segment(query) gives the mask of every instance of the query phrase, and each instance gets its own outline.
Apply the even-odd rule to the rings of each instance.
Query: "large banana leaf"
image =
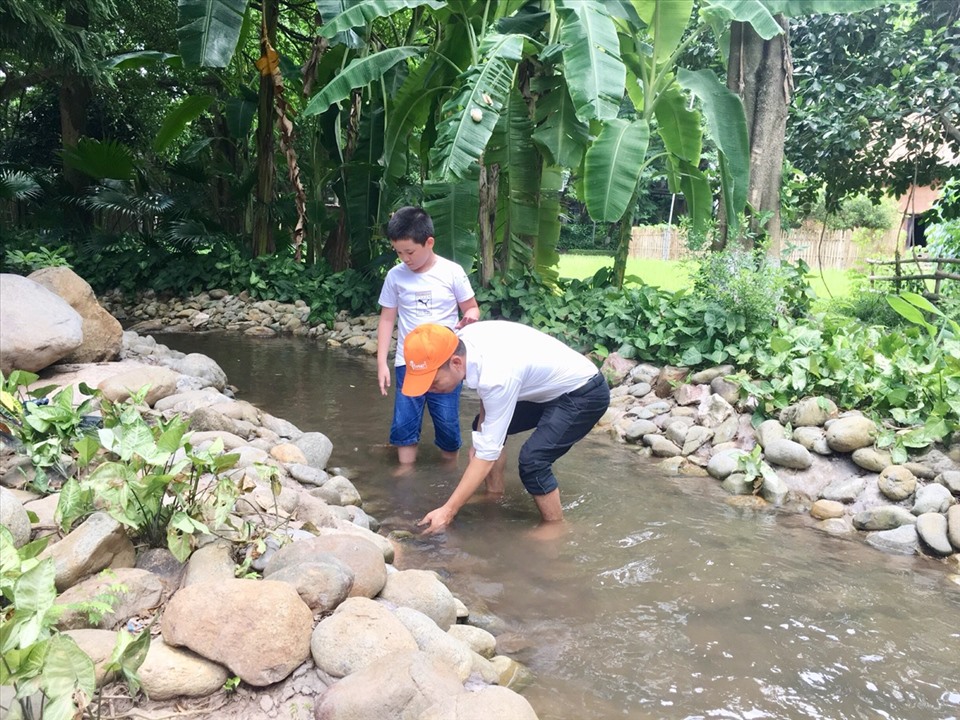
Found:
[[[641,119],[629,122],[620,118],[605,123],[599,135],[586,153],[584,163],[584,190],[586,206],[591,217],[599,222],[615,222],[620,220],[626,211],[638,183],[646,153],[649,137],[649,129],[645,120]]]
[[[171,142],[179,136],[187,125],[202,114],[211,104],[215,98],[210,95],[187,96],[169,111],[164,118],[160,129],[154,139],[153,148],[156,153],[161,153],[169,146]]]
[[[557,248],[561,228],[560,219],[560,194],[563,184],[563,167],[544,163],[541,170],[538,232],[535,239],[534,252],[534,266],[541,276],[552,282],[558,278],[556,267],[559,262],[559,255]]]
[[[750,151],[745,117],[742,103],[739,97],[722,84],[712,71],[704,70],[694,72],[681,68],[678,74],[680,85],[694,94],[702,104],[709,132],[722,155],[721,170],[721,182],[729,223],[735,228],[746,203],[750,170]]]
[[[424,209],[430,214],[433,221],[435,233],[435,249],[439,254],[460,264],[467,272],[471,270],[477,250],[478,238],[476,233],[478,224],[479,204],[478,190],[479,166],[467,172],[466,177],[448,182],[427,181],[424,185]]]
[[[119,54],[103,60],[97,64],[103,69],[109,70],[141,69],[162,62],[172,68],[181,68],[183,63],[179,55],[155,51],[148,51],[142,50],[128,53]]]
[[[648,25],[649,31],[653,38],[653,54],[656,65],[665,61],[678,46],[685,30],[689,23],[695,0],[633,0],[633,4],[642,20]]]
[[[579,167],[586,147],[589,141],[589,128],[578,119],[563,76],[559,74],[543,78],[537,88],[540,94],[536,107],[536,129],[533,133],[533,138],[545,151],[553,164],[571,168]]]
[[[793,17],[816,14],[849,14],[862,12],[886,5],[912,4],[914,0],[756,0],[761,4],[773,15],[781,14],[787,17]]]
[[[318,32],[321,36],[331,38],[338,33],[367,24],[378,18],[387,17],[401,10],[427,6],[434,10],[439,10],[446,4],[440,0],[316,0],[318,11],[324,23]]]
[[[593,0],[562,0],[560,4],[563,18],[560,40],[563,45],[563,57],[566,77],[578,117],[585,121],[593,119],[605,120],[617,117],[624,91],[626,71],[620,56],[620,47],[615,25],[602,6]]]
[[[699,112],[687,108],[687,101],[678,84],[673,83],[657,97],[654,110],[657,121],[657,130],[667,150],[680,158],[695,164],[699,162],[702,146],[701,116]]]
[[[758,0],[709,0],[709,4],[705,4],[701,10],[703,16],[716,30],[729,25],[731,21],[748,22],[764,40],[768,40],[782,33],[783,29],[777,22],[771,12]]]
[[[539,212],[538,201],[540,186],[539,170],[541,159],[530,139],[533,129],[526,104],[519,90],[514,88],[509,94],[496,130],[491,138],[485,158],[487,164],[499,163],[500,167],[500,193],[509,197],[509,209],[512,232],[525,238],[531,244],[538,231]]]
[[[384,111],[382,107],[373,107],[363,113],[360,123],[358,143],[350,162],[343,166],[342,175],[345,186],[344,191],[347,228],[350,239],[351,251],[355,266],[364,266],[369,262],[371,255],[371,241],[380,212],[381,194],[379,185],[384,170],[379,161],[383,152],[384,122]]]
[[[490,34],[481,45],[480,52],[483,62],[468,69],[465,74],[461,91],[445,103],[432,156],[432,160],[438,179],[447,180],[464,177],[471,167],[476,167],[494,129],[513,83],[514,65],[522,57],[523,37],[514,35]]]
[[[364,86],[382,77],[385,72],[398,63],[410,57],[420,54],[421,48],[405,46],[386,50],[353,60],[341,73],[312,98],[303,111],[304,116],[314,115],[326,111],[332,104],[337,103],[349,96],[352,89]]]
[[[203,67],[226,67],[234,55],[240,35],[248,0],[178,0],[179,16],[177,33],[184,66],[188,68]]]
[[[704,173],[695,166],[686,161],[670,156],[668,160],[668,177],[671,181],[671,192],[681,192],[686,202],[691,221],[691,239],[702,239],[705,235],[708,225],[713,213],[713,198],[709,183]]]

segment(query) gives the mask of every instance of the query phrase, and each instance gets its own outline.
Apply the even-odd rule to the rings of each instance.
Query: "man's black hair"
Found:
[[[430,215],[420,207],[412,206],[405,206],[393,213],[387,225],[386,235],[389,240],[393,241],[409,239],[420,245],[424,245],[427,239],[434,236],[434,227]]]

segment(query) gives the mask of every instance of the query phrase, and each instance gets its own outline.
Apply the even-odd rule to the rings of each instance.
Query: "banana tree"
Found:
[[[493,279],[493,242],[501,273],[522,266],[548,271],[556,262],[556,244],[560,230],[558,193],[573,177],[591,216],[600,222],[624,221],[618,274],[622,278],[629,238],[628,210],[636,204],[639,179],[647,163],[662,162],[674,189],[685,192],[698,230],[706,225],[714,201],[706,177],[699,169],[703,133],[700,113],[690,108],[687,92],[699,98],[721,156],[721,179],[732,218],[743,212],[748,164],[745,124],[740,103],[713,74],[676,72],[683,34],[692,17],[693,0],[644,0],[604,2],[597,0],[553,0],[475,3],[362,0],[356,3],[319,2],[324,23],[320,32],[332,42],[370,36],[371,24],[404,8],[431,31],[404,36],[424,41],[363,54],[346,64],[338,77],[311,100],[304,114],[326,112],[359,89],[370,96],[384,96],[377,84],[400,61],[411,70],[395,94],[385,100],[384,185],[389,188],[415,170],[424,182],[425,196],[432,214],[461,220],[442,223],[450,235],[437,237],[440,251],[468,266],[480,250],[482,282]],[[650,128],[658,130],[668,151],[665,157],[647,157]]]

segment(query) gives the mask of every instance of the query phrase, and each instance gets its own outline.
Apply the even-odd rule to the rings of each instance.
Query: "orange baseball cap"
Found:
[[[435,379],[438,369],[449,360],[459,345],[459,339],[450,328],[438,324],[429,323],[418,326],[407,335],[404,341],[404,354],[406,365],[406,374],[403,382],[402,393],[407,396],[418,397],[428,392]]]

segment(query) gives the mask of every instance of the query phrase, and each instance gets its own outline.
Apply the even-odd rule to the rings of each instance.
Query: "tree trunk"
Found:
[[[746,247],[752,247],[754,238],[766,233],[770,239],[768,254],[779,259],[781,247],[780,216],[780,191],[788,104],[791,99],[793,86],[788,24],[783,16],[777,14],[776,19],[784,30],[783,34],[765,41],[745,22],[734,22],[731,26],[727,84],[743,101],[750,146],[750,178],[747,195],[749,228],[740,241]]]
[[[85,133],[87,125],[87,109],[92,93],[89,81],[83,76],[66,66],[59,94],[59,105],[62,147],[67,148],[74,148]],[[68,3],[65,19],[67,25],[86,30],[89,26],[89,16],[86,5],[82,3]],[[62,175],[75,195],[79,193],[90,183],[86,175],[65,165]]]
[[[499,180],[499,165],[488,166],[482,163],[479,181],[479,211],[478,215],[479,235],[480,281],[482,287],[489,287],[494,275],[495,265],[494,261],[495,249],[495,227],[497,200]]]
[[[274,160],[274,126],[275,122],[274,97],[275,88],[273,80],[269,73],[261,69],[258,102],[258,123],[256,136],[257,152],[257,179],[252,232],[253,252],[255,256],[272,253],[275,249],[273,206],[276,171]],[[263,0],[263,29],[271,47],[275,47],[278,18],[278,8],[275,0]],[[268,51],[267,44],[261,40],[261,57],[267,57]]]

